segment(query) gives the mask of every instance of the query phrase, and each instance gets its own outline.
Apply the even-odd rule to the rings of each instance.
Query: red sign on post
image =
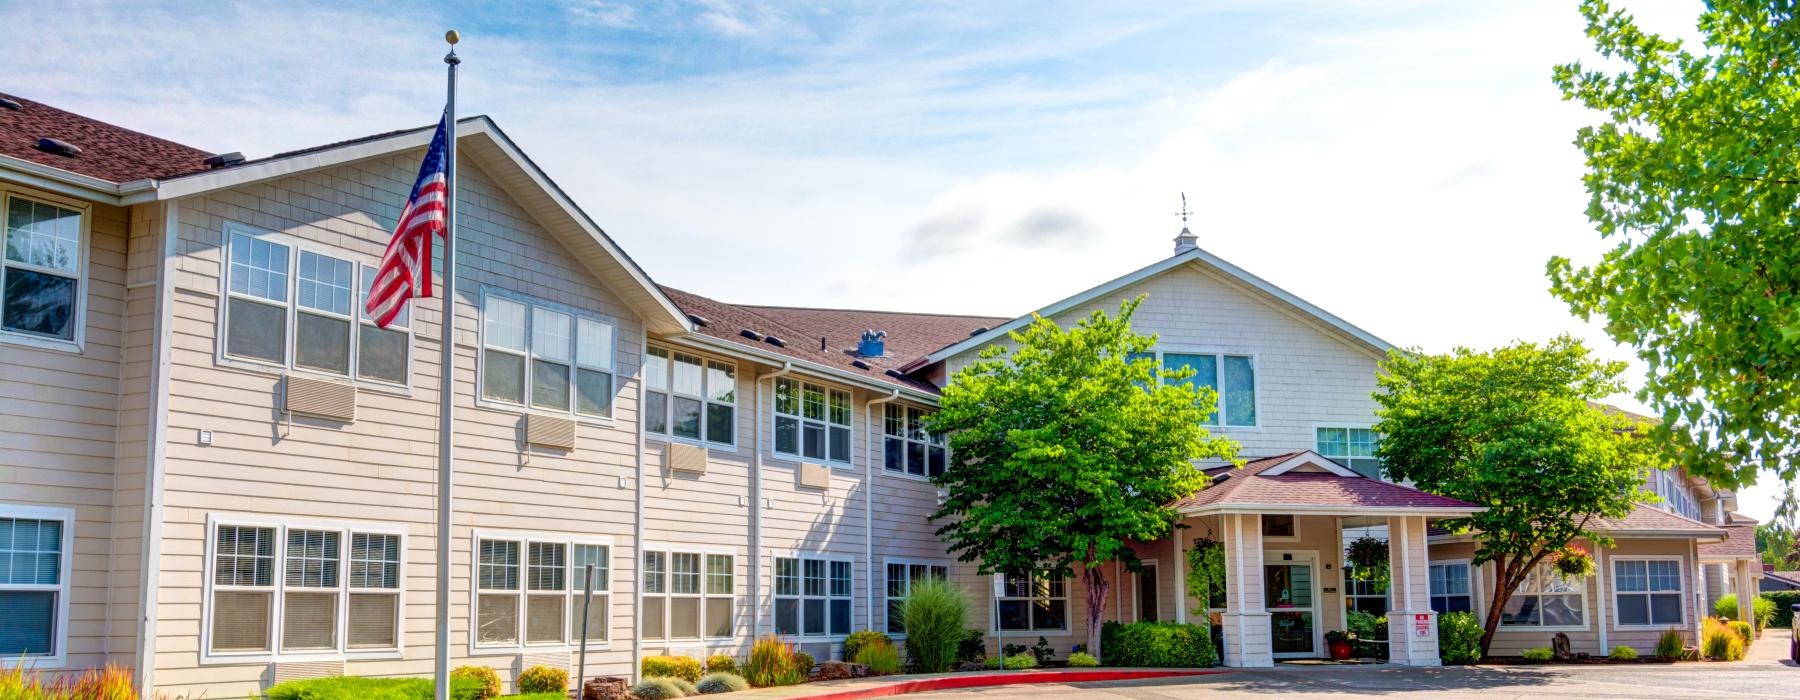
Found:
[[[1422,638],[1430,637],[1430,616],[1427,614],[1415,614],[1415,636]]]

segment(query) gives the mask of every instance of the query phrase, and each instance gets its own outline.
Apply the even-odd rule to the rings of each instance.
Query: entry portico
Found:
[[[1205,605],[1223,632],[1222,662],[1229,667],[1268,667],[1281,658],[1324,657],[1324,630],[1344,628],[1346,586],[1343,533],[1348,523],[1384,525],[1390,545],[1389,655],[1392,663],[1426,666],[1439,664],[1435,612],[1430,607],[1426,524],[1433,520],[1468,516],[1482,509],[1464,502],[1363,476],[1313,452],[1302,451],[1249,461],[1242,467],[1209,469],[1214,484],[1176,505],[1187,528],[1176,529],[1176,551],[1187,551],[1194,537],[1205,537],[1221,543],[1225,565],[1224,603],[1189,600],[1177,608],[1177,619],[1185,621],[1189,607]],[[1184,566],[1178,589],[1186,591]]]

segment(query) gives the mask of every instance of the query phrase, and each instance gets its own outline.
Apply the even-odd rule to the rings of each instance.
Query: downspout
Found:
[[[792,362],[784,361],[781,369],[757,376],[753,386],[754,426],[752,471],[750,481],[751,503],[751,554],[752,639],[760,635],[763,606],[761,593],[762,529],[763,518],[762,511],[761,481],[763,454],[763,442],[761,387],[764,380],[772,380],[790,374],[794,368]]]
[[[865,406],[865,480],[863,485],[865,506],[865,559],[869,572],[865,579],[865,591],[867,608],[865,612],[865,629],[874,629],[873,620],[873,611],[876,605],[873,581],[875,570],[875,562],[873,558],[872,535],[873,524],[872,511],[873,501],[872,497],[874,473],[873,468],[873,429],[875,425],[873,411],[875,406],[892,402],[899,399],[901,393],[895,388],[888,397],[868,401]]]
[[[638,427],[636,433],[636,458],[634,482],[632,486],[634,493],[633,549],[636,560],[631,570],[637,573],[633,586],[634,614],[638,619],[634,625],[632,648],[632,667],[628,676],[635,682],[639,680],[643,648],[642,639],[643,562],[644,526],[645,501],[643,487],[645,472],[644,452],[646,448],[645,422],[643,418],[646,395],[646,386],[647,330],[640,325],[640,335],[637,392]],[[577,679],[577,686],[582,687],[586,679]]]
[[[151,696],[154,687],[156,623],[159,592],[168,417],[175,269],[178,234],[178,205],[174,200],[164,204],[163,246],[158,278],[155,343],[150,382],[153,388],[148,409],[147,455],[143,533],[137,631],[136,680],[140,692]]]

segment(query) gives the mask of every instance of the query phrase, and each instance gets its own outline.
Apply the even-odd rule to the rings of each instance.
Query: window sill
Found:
[[[347,652],[287,653],[254,652],[241,654],[223,653],[202,653],[199,664],[205,666],[332,661],[396,660],[405,658],[402,649]]]
[[[14,345],[52,351],[61,352],[79,355],[83,353],[83,348],[81,344],[75,341],[57,339],[9,331],[0,331],[0,344]]]
[[[1585,632],[1590,630],[1588,625],[1570,626],[1546,626],[1524,625],[1510,625],[1502,624],[1497,631],[1502,632],[1514,631],[1519,632]]]
[[[31,670],[61,669],[66,667],[67,661],[65,656],[0,656],[0,669],[9,669],[18,666]]]
[[[578,424],[606,428],[617,428],[619,424],[617,417],[604,417],[588,416],[580,414],[538,410],[523,405],[507,403],[484,398],[478,395],[474,402],[475,407],[496,412],[522,416],[537,415],[546,417],[573,420]]]
[[[734,443],[719,443],[672,436],[644,431],[646,441],[659,443],[687,445],[734,454],[738,453],[738,446]]]
[[[884,468],[880,472],[881,475],[926,484],[930,484],[931,477],[926,475],[916,475],[911,473],[888,470]]]
[[[375,381],[354,379],[341,375],[300,368],[290,368],[280,365],[258,361],[219,355],[215,359],[215,366],[219,368],[237,370],[255,374],[281,378],[291,376],[328,381],[355,387],[359,392],[364,391],[405,398],[413,398],[413,387]]]
[[[513,645],[507,646],[471,646],[469,652],[471,656],[493,656],[535,653],[577,652],[580,648],[578,643],[547,643],[543,644]],[[612,649],[611,641],[597,642],[590,640],[587,647],[588,651],[604,651]]]
[[[836,470],[848,470],[853,471],[857,469],[855,462],[843,462],[809,458],[782,453],[771,453],[770,459],[764,465],[783,468],[794,468],[803,463],[818,464]]]

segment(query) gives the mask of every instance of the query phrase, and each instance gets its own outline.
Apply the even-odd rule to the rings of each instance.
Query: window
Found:
[[[735,589],[734,557],[730,555],[683,551],[645,550],[644,557],[643,638],[656,640],[730,637],[734,635]]]
[[[11,662],[59,664],[64,659],[70,587],[70,554],[73,540],[73,510],[0,505],[0,614],[6,621],[0,628],[0,665]]]
[[[1260,516],[1262,537],[1266,539],[1289,540],[1298,539],[1296,516],[1289,514],[1264,514]]]
[[[645,367],[646,385],[645,432],[726,445],[735,445],[735,399],[736,377],[734,364],[699,357],[658,347],[650,347]]]
[[[482,323],[482,395],[484,399],[546,411],[593,417],[612,416],[615,328],[611,323],[546,302],[526,300],[490,291],[483,296]]]
[[[920,476],[935,477],[943,474],[946,467],[947,450],[943,436],[927,433],[924,423],[928,411],[889,403],[884,405],[884,468],[888,471]]]
[[[1525,580],[1502,610],[1502,626],[1578,627],[1585,625],[1585,580],[1565,578],[1547,562],[1542,562]]]
[[[1345,595],[1345,605],[1347,610],[1355,610],[1383,617],[1389,611],[1389,577],[1385,571],[1373,576],[1360,577],[1353,566],[1346,562],[1342,569]]]
[[[403,311],[386,330],[376,327],[363,308],[377,269],[311,250],[299,249],[268,234],[259,235],[235,226],[228,226],[224,312],[223,355],[232,358],[295,368],[323,374],[404,386],[410,381],[410,311]]]
[[[12,195],[5,198],[5,223],[0,232],[5,254],[0,260],[0,328],[17,334],[72,342],[76,340],[85,251],[82,211]]]
[[[580,633],[583,580],[587,563],[595,564],[594,605],[589,614],[589,639],[607,639],[608,545],[590,542],[573,542],[557,537],[477,536],[475,572],[476,647],[559,646],[574,643]]]
[[[1656,506],[1664,511],[1676,513],[1694,520],[1705,522],[1698,503],[1693,497],[1681,473],[1674,469],[1655,469],[1650,472],[1648,479],[1648,489],[1663,499]]]
[[[1683,588],[1680,561],[1676,559],[1614,559],[1613,566],[1619,626],[1646,626],[1663,627],[1683,624],[1682,595]]]
[[[210,608],[207,651],[215,655],[266,655],[372,652],[397,653],[401,602],[401,534],[336,527],[218,522],[212,530]]]
[[[1368,478],[1382,479],[1382,461],[1374,454],[1378,438],[1372,429],[1365,428],[1321,427],[1316,429],[1316,451],[1321,455]]]
[[[1217,392],[1217,411],[1203,420],[1203,424],[1252,427],[1257,425],[1257,403],[1255,391],[1255,370],[1253,357],[1244,355],[1178,353],[1158,351],[1155,354],[1158,365],[1164,371],[1172,372],[1187,368],[1194,369],[1193,375],[1185,379],[1167,381],[1185,386],[1210,388]]]
[[[774,562],[776,634],[799,636],[847,635],[851,631],[853,574],[851,561],[810,557],[777,557]]]
[[[1136,574],[1136,584],[1135,598],[1137,607],[1137,620],[1141,622],[1154,622],[1160,619],[1159,611],[1158,570],[1156,564],[1146,564],[1144,569]]]
[[[1466,561],[1453,563],[1434,563],[1429,565],[1428,574],[1430,601],[1431,608],[1440,614],[1451,612],[1472,612],[1472,598],[1470,576],[1470,566]]]
[[[887,631],[891,634],[904,634],[904,623],[900,615],[902,603],[910,593],[913,584],[931,578],[948,581],[948,566],[939,564],[889,559],[885,563]]]
[[[787,378],[777,378],[776,383],[774,409],[775,452],[782,455],[845,464],[850,464],[851,392]]]
[[[1067,629],[1067,590],[1064,578],[1060,572],[1032,577],[1018,576],[995,576],[998,628],[1007,631],[1062,631]]]

